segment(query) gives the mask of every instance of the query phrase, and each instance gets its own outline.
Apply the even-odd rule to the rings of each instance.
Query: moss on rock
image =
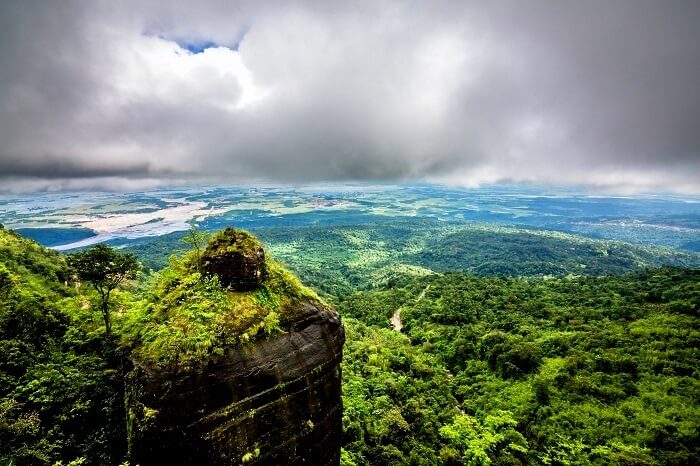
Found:
[[[292,274],[265,254],[261,243],[248,233],[227,228],[215,236],[200,257],[194,251],[181,259],[173,257],[169,266],[157,275],[138,303],[125,317],[121,333],[130,350],[133,367],[127,376],[125,395],[130,461],[134,464],[153,464],[221,466],[252,464],[326,465],[339,463],[342,426],[341,369],[344,331],[338,315]]]
[[[260,241],[248,232],[234,229],[229,227],[215,235],[209,243],[202,256],[202,269],[207,276],[217,276],[221,284],[228,288],[239,291],[253,290],[261,286],[266,274],[265,253]]]
[[[135,361],[149,365],[176,366],[203,363],[212,357],[223,354],[224,350],[282,331],[285,323],[294,320],[294,316],[301,303],[308,302],[314,305],[325,306],[313,291],[303,286],[295,276],[265,254],[261,243],[247,232],[228,228],[212,238],[203,255],[203,265],[209,261],[210,267],[201,273],[196,271],[190,258],[171,258],[170,265],[157,275],[142,297],[125,316],[121,334]],[[260,273],[253,274],[247,266],[236,268],[240,258],[251,258],[251,253],[255,260],[262,258],[254,267]],[[242,281],[252,278],[255,274],[257,286],[238,286]]]

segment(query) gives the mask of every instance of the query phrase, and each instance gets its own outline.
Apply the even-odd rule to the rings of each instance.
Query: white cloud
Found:
[[[172,105],[181,106],[212,107],[230,111],[239,110],[264,98],[269,92],[257,86],[251,73],[243,61],[239,52],[223,46],[211,47],[204,50],[200,53],[194,53],[183,48],[174,41],[152,36],[141,35],[136,37],[125,37],[118,51],[113,72],[107,77],[113,82],[112,101],[106,101],[107,105],[117,105],[153,99]]]
[[[700,8],[691,2],[672,9],[645,2],[555,5],[535,0],[531,2],[457,3],[364,2],[354,3],[165,2],[16,4],[0,6],[0,172],[4,183],[32,187],[91,186],[96,179],[122,180],[129,185],[186,179],[309,181],[348,179],[438,179],[468,185],[506,181],[577,184],[623,190],[672,189],[698,192],[700,98],[697,87],[696,21]],[[177,44],[207,42],[219,44],[196,54]]]

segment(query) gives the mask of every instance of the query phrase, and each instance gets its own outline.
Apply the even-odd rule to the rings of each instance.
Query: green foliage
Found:
[[[163,366],[180,363],[203,362],[209,357],[222,354],[225,347],[232,347],[281,330],[280,321],[289,317],[301,301],[321,303],[315,293],[302,285],[298,279],[270,258],[266,260],[267,278],[258,289],[251,291],[232,291],[222,286],[216,276],[204,276],[196,270],[197,256],[192,254],[182,259],[172,256],[169,266],[154,276],[136,301],[131,304],[120,324],[120,331],[123,344],[130,349],[132,356],[143,361]],[[209,245],[214,248],[222,247],[220,235],[215,237]]]
[[[551,231],[491,227],[487,228],[464,229],[428,240],[424,249],[416,254],[415,263],[438,272],[455,271],[468,271],[480,276],[512,276],[560,275],[595,275],[618,274],[652,265],[670,264],[677,265],[698,265],[698,259],[692,255],[666,249],[637,246],[615,241],[597,241]]]
[[[258,250],[263,248],[261,242],[255,236],[245,231],[231,228],[227,228],[213,235],[206,246],[207,254],[212,256],[219,255],[229,252],[241,251],[245,252]]]
[[[135,278],[139,265],[135,256],[131,253],[122,254],[106,245],[99,244],[88,250],[68,255],[68,263],[79,280],[89,282],[97,292],[100,297],[100,308],[104,321],[107,334],[111,333],[110,304],[111,292],[125,280]]]
[[[334,301],[343,316],[347,335],[343,365],[344,434],[341,461],[344,465],[556,464],[636,465],[700,463],[698,428],[700,424],[700,270],[659,267],[618,276],[605,276],[670,261],[683,264],[695,256],[610,242],[596,242],[558,233],[417,222],[370,226],[268,230],[262,235],[273,251]],[[229,345],[237,345],[285,330],[299,301],[319,302],[317,296],[281,265],[266,258],[267,277],[260,289],[235,293],[222,287],[216,277],[201,276],[196,249],[154,274],[142,275],[136,289],[113,289],[110,299],[116,339],[106,336],[89,302],[101,302],[99,290],[75,293],[64,258],[6,230],[0,231],[0,464],[119,464],[125,453],[122,364],[125,355],[157,365],[203,362]],[[390,331],[389,318],[400,308],[403,332]]]
[[[519,462],[523,460],[528,450],[527,442],[523,436],[515,430],[517,423],[507,411],[499,411],[494,415],[487,415],[482,425],[475,417],[462,413],[456,416],[451,424],[445,426],[440,429],[440,435],[448,442],[448,446],[442,449],[441,458],[445,461],[448,457],[452,462],[456,462],[452,452],[456,451],[459,455],[461,462],[466,465],[489,465],[493,463],[495,458],[497,462],[512,460]]]
[[[196,270],[201,273],[202,272],[201,263],[202,250],[205,248],[210,235],[206,232],[201,232],[195,224],[191,224],[190,227],[182,239],[182,240],[191,247],[194,257],[194,261],[196,265]]]
[[[265,242],[266,249],[330,301],[357,290],[392,285],[406,277],[422,276],[442,272],[467,271],[480,276],[535,276],[598,275],[619,274],[648,267],[669,266],[700,267],[700,255],[669,249],[630,244],[619,241],[601,241],[549,230],[510,227],[479,223],[455,223],[423,218],[388,217],[384,220],[354,224],[350,213],[342,225],[277,228],[257,228],[252,231]],[[146,264],[153,268],[162,268],[168,264],[168,256],[174,252],[172,243],[184,235],[180,233],[144,241],[129,247]]]
[[[60,290],[62,282],[68,279],[67,266],[62,256],[55,252],[46,249],[34,242],[21,236],[12,230],[0,229],[0,262],[5,268],[4,277],[9,273],[22,278],[21,285],[23,290],[27,292],[34,292],[38,294],[44,294]],[[5,282],[6,287],[9,282]]]
[[[350,318],[344,319],[347,340],[343,365],[344,433],[344,456],[356,464],[409,464],[413,458],[422,458],[423,464],[437,464],[441,442],[439,432],[441,426],[450,422],[458,412],[457,402],[452,393],[450,377],[435,355],[411,344],[407,337],[396,332],[365,325]]]
[[[76,317],[81,303],[72,288],[58,281],[67,277],[63,258],[7,230],[0,230],[0,379],[0,464],[50,465],[63,459],[85,458],[86,464],[117,463],[124,453],[123,406],[119,360],[109,342],[94,338]]]
[[[135,256],[130,253],[123,254],[104,244],[98,244],[90,249],[72,254],[68,256],[68,263],[79,279],[90,282],[101,294],[112,290],[126,279],[133,278],[138,270],[138,263]]]
[[[394,464],[410,464],[404,436],[377,439],[366,426],[384,421],[390,430],[391,421],[377,415],[376,408],[366,408],[362,414],[354,414],[358,406],[377,403],[376,389],[382,393],[403,377],[403,367],[393,363],[397,358],[422,356],[435,373],[455,374],[437,384],[428,384],[413,372],[408,378],[420,387],[404,388],[390,402],[403,413],[413,396],[426,411],[439,414],[444,407],[459,407],[461,412],[436,417],[436,433],[422,430],[407,415],[412,448],[440,452],[439,458],[423,456],[424,464],[695,464],[699,462],[700,380],[700,270],[662,268],[616,277],[542,278],[517,279],[485,278],[459,273],[408,279],[387,289],[358,292],[341,299],[338,306],[349,329],[343,374],[346,418],[355,416],[355,423],[346,422],[345,449],[357,464],[378,464],[382,453],[394,448],[402,452]],[[400,307],[406,336],[373,326],[388,326],[385,315]],[[372,325],[367,328],[347,317],[354,316]],[[366,347],[374,348],[381,356],[365,355]],[[354,434],[364,425],[364,435]],[[350,390],[362,385],[362,391]]]

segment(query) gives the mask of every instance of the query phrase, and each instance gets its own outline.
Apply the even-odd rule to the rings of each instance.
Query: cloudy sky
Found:
[[[700,193],[700,3],[696,0],[465,1],[443,2],[320,1],[316,2],[156,1],[9,1],[0,2],[0,190],[129,189],[182,182],[240,182],[393,181],[427,180],[467,186],[501,182],[577,185],[605,191],[672,191]]]

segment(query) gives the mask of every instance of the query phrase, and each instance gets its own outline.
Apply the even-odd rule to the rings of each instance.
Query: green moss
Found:
[[[280,321],[288,319],[301,302],[308,301],[320,305],[320,300],[314,292],[303,286],[297,278],[269,257],[265,260],[266,278],[260,287],[251,291],[232,291],[223,287],[216,276],[205,276],[194,270],[191,258],[187,257],[183,259],[171,258],[170,266],[161,271],[122,319],[121,332],[124,344],[132,349],[132,356],[141,361],[162,366],[202,362],[210,357],[222,354],[225,348],[237,346],[282,331]],[[219,250],[225,247],[224,239],[231,240],[231,235],[236,234],[236,242],[244,233],[247,246],[261,247],[259,241],[249,234],[227,229],[215,236],[208,246]]]
[[[244,455],[243,456],[241,460],[242,463],[247,463],[252,461],[260,456],[260,449],[256,447],[252,452],[248,452]]]
[[[230,252],[234,252],[238,251],[243,252],[256,251],[263,248],[262,243],[254,236],[247,231],[230,228],[226,228],[213,236],[209,242],[205,251],[205,256],[215,256]]]

